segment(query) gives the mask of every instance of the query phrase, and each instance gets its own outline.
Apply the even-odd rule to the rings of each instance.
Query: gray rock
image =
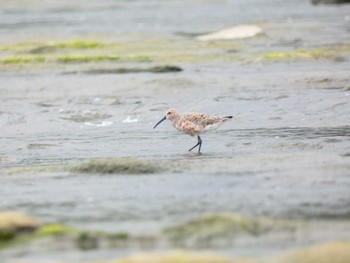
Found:
[[[319,4],[339,4],[350,3],[350,0],[311,0],[312,4],[316,5]]]

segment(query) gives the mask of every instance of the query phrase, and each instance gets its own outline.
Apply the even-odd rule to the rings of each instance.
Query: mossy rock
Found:
[[[214,215],[205,215],[181,224],[169,227],[164,230],[164,234],[174,241],[193,241],[198,244],[204,241],[208,241],[219,238],[228,239],[233,239],[237,236],[242,234],[249,235],[259,235],[273,230],[282,229],[290,229],[293,227],[286,222],[277,222],[271,219],[259,218],[246,218],[242,216],[233,214],[220,214]]]
[[[18,212],[9,211],[7,212],[0,212],[0,249],[9,245],[13,243],[17,240],[32,234],[40,227],[40,223],[38,221],[31,217]]]
[[[3,173],[10,174],[33,173],[67,172],[80,173],[103,174],[147,174],[159,172],[166,170],[158,165],[151,161],[146,160],[142,160],[135,158],[121,157],[119,158],[101,158],[89,159],[85,161],[76,163],[69,163],[49,165],[45,165],[29,167],[15,167],[2,170]]]
[[[38,221],[31,217],[17,212],[7,211],[9,212],[1,212],[0,215],[0,243],[6,241],[8,241],[24,233],[29,233],[34,231],[41,225]]]
[[[329,57],[331,56],[330,52],[322,49],[319,49],[315,50],[298,50],[282,52],[273,52],[265,53],[263,57],[266,59],[270,59],[274,60],[281,59],[316,59],[324,57]]]
[[[141,160],[134,158],[96,158],[98,159],[93,159],[85,161],[79,164],[74,165],[73,164],[69,170],[72,172],[83,173],[89,173],[112,174],[146,174],[155,173],[161,170],[159,166],[155,165],[152,161]]]
[[[47,224],[36,228],[31,231],[27,231],[18,233],[9,231],[5,232],[0,232],[0,249],[21,245],[27,245],[37,240],[44,239],[48,239],[52,240],[52,244],[64,242],[68,242],[71,243],[72,248],[76,248],[81,250],[85,250],[96,249],[102,244],[107,244],[111,245],[116,244],[125,244],[125,242],[128,242],[129,237],[127,233],[121,232],[111,234],[102,232],[94,231],[84,231],[71,227],[63,225],[57,224]]]
[[[116,61],[143,62],[147,62],[151,61],[151,57],[147,55],[127,55],[119,56],[121,55],[98,54],[76,54],[59,54],[55,55],[45,54],[36,54],[14,55],[0,58],[0,64],[5,65],[13,65],[32,64],[55,63],[96,63],[110,61]]]
[[[95,69],[84,71],[82,73],[95,75],[100,74],[118,74],[139,73],[164,73],[181,72],[182,68],[175,66],[170,65],[166,65],[164,66],[157,66],[146,68],[126,68],[106,69]],[[76,74],[80,72],[78,72],[69,72],[67,73]]]
[[[326,244],[317,245],[307,248],[301,249],[291,253],[289,253],[274,260],[270,260],[269,262],[276,263],[350,263],[350,242],[342,242],[334,242]]]
[[[38,237],[42,237],[53,236],[69,234],[77,234],[81,232],[73,228],[62,225],[56,224],[47,224],[49,225],[44,225],[35,232],[35,235]]]
[[[250,263],[255,262],[252,260],[243,259],[237,258],[231,258],[213,254],[203,252],[199,253],[200,252],[178,251],[169,251],[171,252],[157,253],[141,254],[133,256],[127,258],[114,261],[112,262],[119,263]]]

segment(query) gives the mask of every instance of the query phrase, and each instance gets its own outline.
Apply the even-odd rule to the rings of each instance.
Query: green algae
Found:
[[[127,233],[123,232],[112,233],[107,233],[96,231],[85,231],[59,224],[39,224],[37,220],[29,216],[14,212],[7,212],[5,213],[0,213],[0,249],[7,249],[5,248],[21,245],[25,245],[40,239],[49,238],[54,240],[58,239],[61,243],[62,240],[72,241],[77,248],[85,250],[88,249],[94,249],[98,247],[101,242],[113,243],[117,241],[122,241],[123,242],[127,241],[129,237]]]
[[[4,66],[15,65],[24,65],[57,64],[95,63],[108,62],[120,62],[124,61],[133,62],[148,62],[152,61],[164,63],[192,63],[214,61],[246,61],[260,59],[272,61],[318,59],[322,58],[343,60],[341,56],[349,53],[350,46],[346,44],[342,44],[331,46],[326,46],[316,49],[305,50],[301,49],[279,52],[270,52],[252,55],[250,52],[250,47],[240,42],[224,41],[200,42],[189,39],[177,38],[179,39],[138,39],[137,41],[119,42],[111,42],[109,43],[97,40],[81,39],[77,39],[47,43],[21,43],[10,45],[4,45],[0,46],[0,50],[4,52],[3,57],[0,58],[0,64]]]
[[[52,236],[68,234],[79,234],[77,233],[81,232],[76,229],[62,225],[56,224],[48,224],[50,225],[45,225],[43,226],[35,232],[35,236],[38,237]]]
[[[35,231],[29,232],[24,232],[20,234],[15,234],[5,239],[0,239],[0,249],[5,249],[11,247],[22,245],[27,245],[38,240],[45,239],[50,239],[54,242],[62,242],[62,240],[66,240],[68,242],[72,242],[72,248],[76,247],[83,250],[94,249],[98,248],[100,243],[116,244],[114,242],[127,242],[129,238],[128,234],[123,232],[111,233],[113,234],[96,231],[85,231],[62,225],[56,224],[50,224],[48,225],[44,225]]]
[[[146,174],[159,172],[161,170],[159,166],[155,165],[152,161],[141,160],[134,158],[98,158],[94,159],[88,160],[78,164],[72,165],[69,170],[72,172],[83,173],[89,173],[112,174]]]
[[[125,157],[116,158],[110,157],[112,158],[101,158],[89,159],[83,162],[71,163],[49,165],[45,165],[29,167],[17,167],[9,168],[1,170],[4,174],[8,174],[39,173],[54,173],[58,172],[79,173],[104,174],[148,174],[160,172],[166,169],[166,167],[162,167],[158,165],[151,161]]]
[[[175,241],[190,241],[198,244],[204,241],[209,241],[216,238],[233,239],[239,235],[251,235],[255,236],[279,229],[288,230],[292,230],[293,226],[287,222],[283,221],[275,221],[270,219],[260,218],[246,218],[242,216],[233,214],[215,214],[211,215],[206,215],[196,218],[184,223],[169,227],[164,230],[164,234],[172,240]]]
[[[125,240],[129,238],[129,235],[125,232],[117,232],[119,233],[109,234],[108,233],[108,237],[112,238],[110,239]]]
[[[52,46],[58,48],[67,49],[91,49],[100,48],[108,46],[108,44],[103,42],[88,40],[81,40],[77,39],[75,40],[71,40],[53,43]]]
[[[108,233],[97,231],[85,231],[81,230],[71,227],[63,225],[57,224],[51,224],[43,226],[33,233],[32,238],[33,240],[50,237],[50,238],[63,237],[64,235],[67,239],[73,239],[74,242],[79,249],[87,250],[88,249],[94,249],[98,247],[100,242],[107,242],[112,243],[115,241],[127,241],[129,237],[128,233],[122,232],[112,233]]]
[[[0,45],[0,51],[17,51],[21,52],[29,50],[33,48],[39,47],[37,46],[40,45],[40,44],[32,42],[24,42],[20,43],[16,43],[10,44]]]
[[[45,51],[56,51],[60,49],[91,49],[104,48],[112,46],[116,46],[118,44],[111,44],[99,41],[83,39],[73,39],[71,40],[62,41],[54,42],[28,42],[16,43],[12,44],[0,45],[0,51],[21,51],[23,52],[27,51],[35,53]]]
[[[330,59],[338,61],[343,61],[349,55],[350,49],[350,45],[342,44],[331,46],[327,46],[317,49],[311,49],[309,50],[299,49],[287,51],[270,52],[259,54],[257,59],[269,60],[272,61],[295,60],[309,60],[326,59]]]
[[[321,49],[318,49],[314,50],[298,50],[282,52],[273,52],[265,53],[263,56],[264,59],[313,59],[317,59],[323,57],[328,57],[331,55],[329,51]]]
[[[73,63],[82,63],[110,61],[148,62],[156,60],[163,62],[173,61],[178,62],[194,62],[218,59],[226,59],[231,56],[224,52],[218,54],[217,50],[236,49],[241,48],[237,45],[229,44],[227,42],[199,43],[196,41],[179,39],[175,40],[159,39],[147,39],[145,40],[117,43],[107,43],[99,41],[87,40],[69,40],[60,42],[46,43],[24,43],[14,44],[11,49],[10,45],[4,46],[0,46],[0,50],[5,51],[4,57],[0,58],[0,64],[5,65],[15,65],[49,63],[62,63],[66,64]],[[12,52],[12,54],[7,53]]]
[[[95,75],[100,74],[118,74],[139,73],[164,73],[177,72],[181,72],[182,68],[175,66],[170,65],[167,65],[163,66],[157,66],[145,68],[125,68],[105,69],[95,69],[83,71],[79,71],[67,72],[63,74],[81,74],[79,73]]]
[[[12,56],[0,58],[0,64],[6,65],[13,64],[19,64],[38,63],[43,63],[46,61],[46,57],[42,55],[15,55],[17,56]]]
[[[123,61],[146,62],[151,61],[151,57],[147,55],[118,55],[98,54],[94,55],[90,54],[73,54],[51,55],[41,55],[43,54],[38,55],[32,54],[34,55],[17,55],[5,57],[0,58],[0,64],[5,65],[17,65],[26,64],[33,63],[31,64],[54,63],[85,63],[94,62],[96,63],[106,61]]]
[[[75,54],[68,54],[66,55],[59,55],[56,57],[56,61],[60,63],[83,63],[94,62],[109,61],[113,61],[120,60],[121,58],[121,56],[117,55],[95,55]]]

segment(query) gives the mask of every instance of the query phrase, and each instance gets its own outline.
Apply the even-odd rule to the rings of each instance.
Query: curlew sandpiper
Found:
[[[196,112],[182,113],[178,112],[176,109],[172,108],[166,112],[165,118],[164,116],[153,128],[155,128],[162,122],[167,119],[169,119],[174,127],[181,132],[189,135],[193,136],[197,135],[198,143],[188,150],[190,151],[198,146],[198,155],[201,152],[202,140],[199,135],[199,134],[216,129],[220,126],[226,121],[233,118],[233,116],[218,117]]]

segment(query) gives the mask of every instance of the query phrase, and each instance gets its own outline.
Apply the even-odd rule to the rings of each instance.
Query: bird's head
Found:
[[[171,107],[168,111],[167,109],[166,115],[153,127],[155,128],[162,122],[167,119],[171,120],[170,121],[178,117],[179,115],[179,114],[176,109],[172,108]]]

